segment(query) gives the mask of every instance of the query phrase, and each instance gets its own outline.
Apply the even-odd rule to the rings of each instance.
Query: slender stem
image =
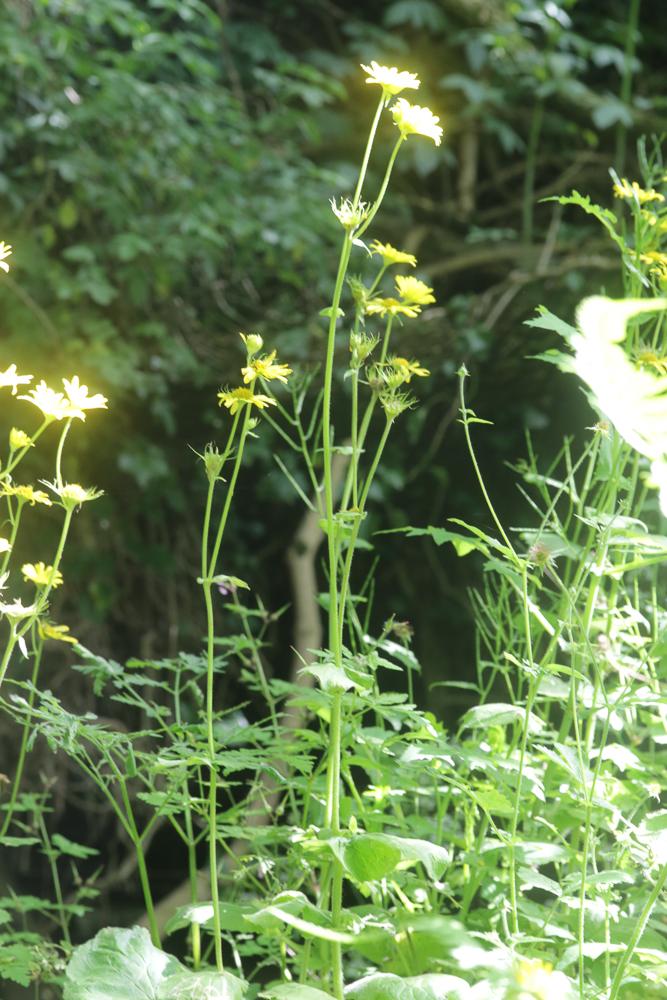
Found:
[[[528,252],[533,238],[534,194],[536,158],[544,113],[544,104],[541,98],[535,105],[532,114],[527,148],[524,181],[522,208],[522,235],[525,251]]]
[[[44,642],[40,642],[35,651],[33,667],[31,678],[31,687],[28,702],[28,709],[23,723],[21,741],[18,760],[13,780],[12,789],[5,818],[0,829],[0,839],[4,837],[11,823],[13,814],[21,784],[27,751],[27,745],[30,734],[30,729],[38,679],[40,665]]]
[[[43,812],[37,813],[37,820],[40,832],[44,845],[44,852],[47,858],[52,878],[58,911],[60,918],[60,924],[65,942],[70,948],[72,943],[69,931],[68,921],[57,864],[56,856],[44,821]]]
[[[132,807],[124,778],[120,775],[118,783],[121,797],[125,811],[128,827],[136,855],[138,872],[146,909],[151,939],[155,947],[160,947],[161,941],[155,911],[142,841],[137,828]]]
[[[667,882],[667,862],[661,868],[655,885],[638,919],[635,924],[634,929],[627,947],[616,970],[609,995],[609,1000],[616,1000],[623,983],[623,979],[626,969],[643,934],[652,912]]]
[[[63,482],[61,472],[61,467],[64,444],[70,429],[73,421],[71,416],[67,421],[61,434],[57,449],[56,460],[56,482],[59,488],[63,485]]]
[[[358,240],[370,225],[378,211],[381,205],[388,186],[394,164],[399,150],[406,137],[402,133],[397,141],[390,157],[383,181],[378,196],[365,220],[361,225],[354,233],[354,238]]]
[[[630,0],[625,35],[626,41],[624,55],[623,72],[619,97],[623,105],[628,105],[631,97],[633,74],[633,66],[635,55],[638,31],[640,4],[640,0]],[[616,136],[615,168],[619,174],[623,174],[626,151],[626,125],[620,121],[617,127]]]
[[[330,315],[324,381],[322,430],[323,436],[325,505],[327,532],[327,542],[329,573],[329,645],[336,659],[336,664],[340,665],[340,651],[336,649],[338,633],[337,555],[335,540],[333,498],[332,452],[333,445],[331,421],[331,413],[333,370],[337,316],[344,280],[351,251],[351,241],[346,233],[340,256]]]
[[[213,498],[216,480],[212,478],[209,483],[202,535],[201,555],[202,581],[206,611],[207,633],[206,718],[207,742],[209,759],[208,810],[209,872],[213,915],[215,960],[218,971],[224,971],[218,878],[217,847],[217,770],[215,762],[214,705],[214,658],[215,626],[212,595],[212,579],[214,575],[240,469],[251,416],[252,404],[247,402],[236,456],[222,511],[212,552],[209,559],[208,546]],[[238,410],[225,451],[225,456],[229,455],[238,420]]]
[[[369,135],[359,176],[353,200],[353,206],[356,207],[359,203],[360,198],[371,152],[380,117],[383,109],[386,103],[386,98],[383,92],[376,111]]]

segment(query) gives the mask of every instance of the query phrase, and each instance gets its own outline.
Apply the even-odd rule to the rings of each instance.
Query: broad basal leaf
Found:
[[[354,1000],[463,1000],[470,995],[470,988],[465,981],[456,976],[432,974],[406,978],[390,974],[377,973],[352,983],[345,991],[345,997]]]
[[[194,973],[182,966],[180,962],[153,945],[147,929],[134,927],[129,929],[121,928],[105,928],[89,941],[75,949],[67,968],[63,1000],[242,1000],[246,987],[242,981],[227,973],[207,972]]]

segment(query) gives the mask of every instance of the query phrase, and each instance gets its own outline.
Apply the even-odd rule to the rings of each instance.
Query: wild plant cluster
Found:
[[[389,616],[379,635],[370,635],[369,580],[354,573],[355,555],[372,546],[364,531],[373,482],[397,420],[408,420],[425,367],[401,352],[401,327],[434,302],[433,290],[407,269],[418,266],[414,255],[367,236],[384,200],[403,143],[443,138],[437,116],[399,95],[420,87],[416,75],[372,63],[363,70],[380,95],[353,195],[331,202],[343,235],[331,303],[322,310],[328,334],[321,376],[296,374],[257,333],[242,334],[239,384],[220,389],[225,443],[202,448],[200,470],[208,485],[196,574],[207,625],[204,649],[161,661],[133,660],[123,666],[89,651],[49,615],[52,591],[66,583],[65,543],[100,491],[66,480],[67,435],[108,401],[72,376],[57,390],[10,365],[0,376],[27,426],[30,406],[42,415],[35,430],[11,426],[8,455],[0,468],[3,654],[0,669],[2,708],[16,720],[18,755],[2,801],[2,851],[41,852],[50,866],[54,895],[46,900],[9,891],[0,901],[0,977],[46,1000],[344,1000],[536,1000],[660,998],[667,988],[667,811],[660,806],[665,789],[667,619],[659,574],[667,553],[667,362],[664,300],[657,295],[667,280],[667,177],[657,148],[643,159],[644,185],[615,177],[619,216],[575,192],[560,202],[581,207],[603,225],[620,253],[626,298],[588,297],[572,326],[542,307],[531,325],[557,333],[565,345],[541,356],[580,380],[591,404],[591,422],[544,466],[531,447],[515,469],[526,504],[527,526],[503,526],[476,456],[475,436],[488,421],[466,406],[466,368],[459,370],[460,419],[490,519],[486,527],[463,523],[405,529],[484,560],[484,586],[471,595],[477,623],[476,682],[459,682],[475,701],[453,732],[413,701],[415,659],[409,625]],[[267,611],[225,562],[225,536],[244,457],[267,423],[302,463],[303,480],[277,459],[324,536],[326,648],[301,650],[302,669],[292,682],[269,676],[265,658]],[[105,927],[84,944],[75,944],[95,913],[94,850],[51,829],[49,790],[23,787],[25,759],[38,738],[69,758],[108,804],[128,840],[145,906],[145,926]],[[131,709],[141,724],[132,732],[72,711],[40,684],[40,663],[53,641],[72,644],[76,669],[97,692]],[[170,825],[182,846],[190,898],[167,916],[154,897],[148,846],[157,825]],[[239,664],[245,686],[265,704],[265,719],[254,723],[216,697],[220,675]],[[397,136],[377,196],[366,194],[366,175],[378,127],[389,115]],[[31,563],[12,559],[30,547],[30,521],[42,513],[60,525],[53,553],[30,552]],[[20,465],[56,431],[52,479],[22,482]],[[342,376],[349,389],[347,412],[332,412],[334,380]],[[219,635],[221,605],[236,615],[239,633]],[[1,244],[0,266],[7,271],[11,247]]]

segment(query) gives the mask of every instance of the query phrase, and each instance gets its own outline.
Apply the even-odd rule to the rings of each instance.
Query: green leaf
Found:
[[[430,974],[407,978],[391,974],[376,973],[359,980],[346,988],[345,995],[353,1000],[463,1000],[470,995],[470,988],[466,982],[458,977],[448,975]]]
[[[242,981],[227,973],[207,972],[194,973],[184,967],[174,958],[153,945],[147,929],[135,927],[130,929],[120,928],[104,928],[91,940],[75,949],[66,971],[63,1000],[242,1000],[246,987]]]
[[[316,678],[323,691],[330,692],[342,692],[358,686],[347,674],[344,669],[333,664],[319,664],[302,668],[301,673],[309,674]]]
[[[617,217],[614,213],[592,202],[589,196],[583,196],[574,189],[569,196],[555,196],[543,199],[543,201],[555,201],[562,205],[574,205],[580,207],[588,214],[593,216],[603,225],[614,242],[625,255],[627,248],[623,240],[616,232]]]
[[[351,838],[334,838],[327,842],[334,853],[344,865],[349,875],[358,882],[364,882],[378,880],[392,873],[399,866],[405,864],[422,863],[431,879],[436,880],[440,879],[450,861],[449,852],[443,847],[416,838],[406,838],[380,833],[357,834]]]
[[[332,995],[316,988],[308,986],[296,984],[273,986],[260,993],[260,997],[264,997],[268,1000],[334,1000]]]
[[[537,310],[537,317],[525,321],[525,325],[538,328],[549,330],[557,333],[561,336],[569,343],[572,339],[578,335],[577,329],[556,316],[543,306],[539,306]]]
[[[74,842],[60,834],[56,833],[51,838],[53,845],[57,848],[60,853],[79,859],[85,859],[99,854],[98,850]]]
[[[165,926],[165,935],[169,935],[179,929],[195,924],[202,926],[213,924],[213,907],[211,903],[187,904],[178,908],[167,922]],[[233,903],[220,903],[219,912],[221,927],[224,931],[245,932],[252,930],[252,924],[246,920],[247,915],[253,912],[251,907]]]
[[[466,712],[461,721],[461,728],[487,728],[494,725],[502,725],[525,720],[526,712],[525,707],[502,703],[487,703],[487,704],[475,706]],[[543,722],[531,712],[529,723],[530,732],[540,732],[543,728]]]

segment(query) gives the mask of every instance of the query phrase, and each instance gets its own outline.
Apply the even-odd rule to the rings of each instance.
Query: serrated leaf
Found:
[[[60,834],[56,833],[51,838],[52,843],[58,850],[61,854],[80,859],[84,859],[92,857],[100,853],[97,849],[84,846],[72,841]]]

